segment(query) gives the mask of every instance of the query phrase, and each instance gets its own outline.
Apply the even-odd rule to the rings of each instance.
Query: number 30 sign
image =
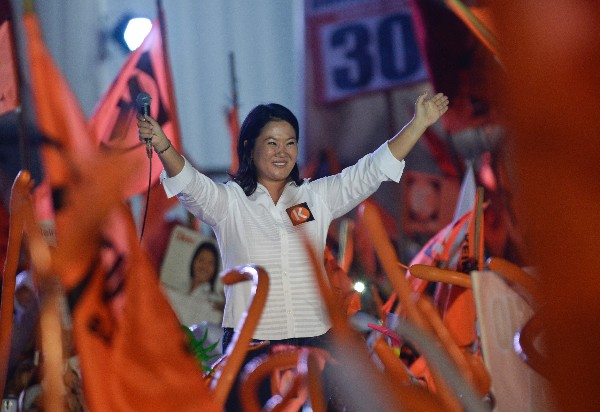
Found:
[[[415,39],[410,8],[404,1],[393,1],[311,0],[306,0],[308,45],[311,49],[315,82],[318,99],[323,102],[330,102],[350,97],[360,93],[382,90],[405,84],[424,80],[427,76]]]

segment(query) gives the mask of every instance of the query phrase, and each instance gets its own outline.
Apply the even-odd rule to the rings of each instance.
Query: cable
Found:
[[[141,246],[141,244],[145,227],[147,215],[149,203],[150,191],[151,187],[152,171],[152,156],[150,156],[149,159],[149,170],[148,185],[146,197],[145,207],[144,214],[142,222],[142,226],[139,241]]]

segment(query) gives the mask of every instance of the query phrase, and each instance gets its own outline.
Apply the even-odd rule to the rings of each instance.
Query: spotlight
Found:
[[[139,47],[152,28],[152,23],[150,19],[143,17],[135,17],[131,15],[124,15],[119,21],[115,27],[112,34],[113,39],[127,52],[133,51]]]
[[[354,290],[358,292],[359,293],[363,293],[363,292],[365,289],[365,285],[363,282],[359,281],[358,281],[354,283]]]

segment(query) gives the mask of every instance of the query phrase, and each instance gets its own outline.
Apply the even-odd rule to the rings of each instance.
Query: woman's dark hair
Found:
[[[292,126],[296,134],[296,140],[299,141],[299,125],[296,116],[288,109],[282,105],[275,103],[257,105],[248,115],[243,122],[241,126],[237,144],[238,169],[234,174],[230,175],[233,180],[241,186],[247,196],[249,196],[257,189],[257,179],[256,170],[251,155],[255,142],[264,126],[271,121],[286,121]],[[304,181],[300,177],[298,165],[295,164],[289,176],[297,185],[301,185]]]
[[[194,262],[197,257],[203,250],[207,250],[213,253],[215,260],[215,265],[214,272],[209,280],[211,292],[214,292],[215,287],[215,283],[219,270],[219,261],[220,255],[218,250],[216,246],[211,242],[203,242],[198,245],[195,251],[190,262],[190,276],[193,283],[194,275]]]

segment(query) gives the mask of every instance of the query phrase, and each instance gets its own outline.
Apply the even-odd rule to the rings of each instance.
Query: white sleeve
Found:
[[[393,156],[386,142],[375,151],[361,158],[355,165],[345,168],[341,173],[311,182],[311,189],[316,191],[327,205],[334,219],[343,215],[352,209],[375,192],[383,181],[392,181],[399,182],[403,172],[405,164],[404,160],[400,161]]]
[[[183,169],[175,176],[171,177],[167,177],[166,172],[162,171],[160,178],[167,197],[177,196],[180,201],[189,212],[209,225],[213,226],[218,222],[225,218],[229,203],[227,191],[224,184],[218,184],[194,168],[184,157],[185,163]]]
[[[197,170],[189,163],[184,156],[184,167],[177,175],[172,177],[168,177],[165,170],[162,171],[160,175],[160,181],[163,187],[168,198],[175,196],[182,192],[189,183],[193,178],[194,173],[197,173]]]

